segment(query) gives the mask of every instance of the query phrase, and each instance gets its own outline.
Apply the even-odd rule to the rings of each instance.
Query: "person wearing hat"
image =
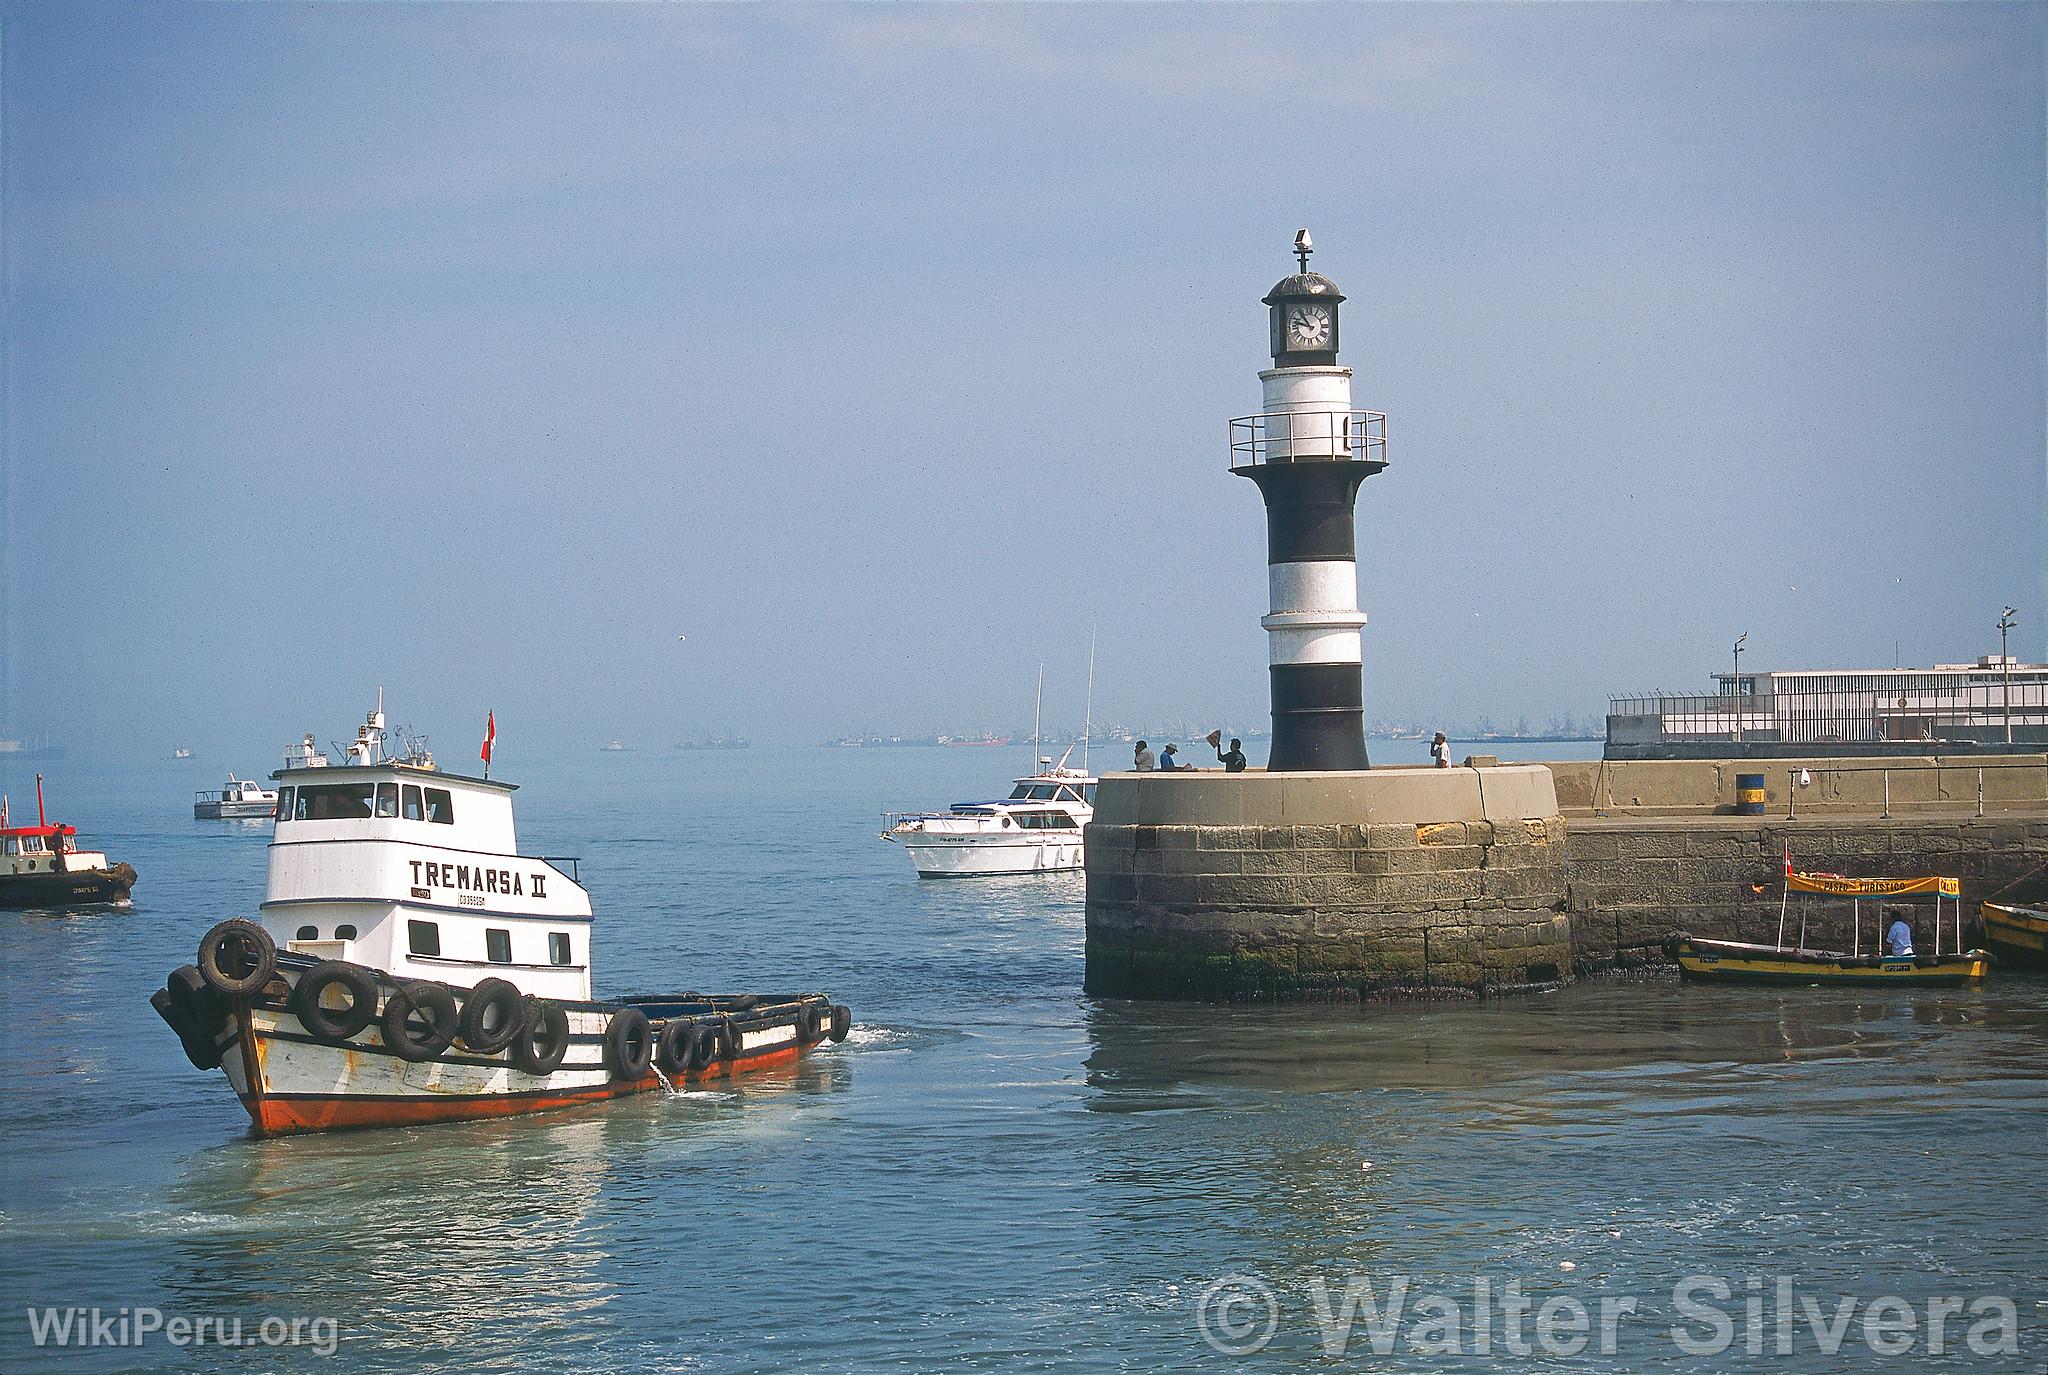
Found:
[[[1182,766],[1176,763],[1174,757],[1177,752],[1177,746],[1170,742],[1163,748],[1158,765],[1160,771],[1178,771],[1184,767],[1191,768],[1193,766]]]
[[[1141,739],[1136,742],[1133,769],[1140,772],[1153,771],[1155,767],[1154,757],[1146,741]]]

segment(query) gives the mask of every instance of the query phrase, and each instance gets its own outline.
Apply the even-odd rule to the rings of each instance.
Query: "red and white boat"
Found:
[[[33,909],[128,903],[138,873],[126,862],[110,864],[104,852],[77,848],[75,826],[48,823],[44,811],[41,774],[36,774],[37,824],[31,827],[11,827],[7,802],[0,798],[0,908]]]
[[[598,1102],[659,1087],[787,1065],[823,1041],[844,1039],[852,1016],[822,994],[703,996],[693,993],[600,1000],[591,995],[591,906],[572,859],[520,855],[515,840],[510,784],[440,771],[417,739],[398,757],[385,757],[381,703],[338,765],[307,757],[281,770],[266,894],[258,920],[224,920],[205,934],[195,964],[179,967],[151,999],[199,1069],[220,1068],[262,1134],[504,1116]]]

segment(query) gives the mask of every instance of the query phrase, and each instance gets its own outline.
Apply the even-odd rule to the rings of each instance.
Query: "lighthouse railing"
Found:
[[[1365,463],[1379,469],[1386,466],[1386,414],[1365,410],[1306,409],[1297,411],[1270,412],[1230,419],[1230,465],[1233,470],[1256,467],[1271,463],[1308,461]]]

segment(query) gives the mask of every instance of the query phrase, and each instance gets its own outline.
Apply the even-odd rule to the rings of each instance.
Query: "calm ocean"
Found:
[[[1082,998],[1082,880],[921,881],[877,834],[881,812],[1001,794],[1029,750],[755,748],[747,751],[602,754],[529,762],[504,749],[526,852],[579,855],[598,913],[595,954],[601,992],[820,988],[855,1009],[851,1039],[743,1087],[497,1123],[255,1141],[221,1075],[193,1072],[146,1000],[212,921],[256,909],[268,826],[190,821],[190,793],[267,759],[144,763],[115,774],[68,761],[47,767],[53,811],[141,873],[133,910],[0,916],[1,1371],[723,1371],[1307,1369],[1706,1369],[1859,1370],[1909,1320],[1908,1368],[2041,1370],[2048,1361],[2048,982],[2004,976],[1978,992],[1706,992],[1664,983],[1601,983],[1495,1004],[1273,1010],[1092,1003]],[[1964,1339],[1995,1305],[1946,1319],[1943,1355],[1931,1350],[1930,1299],[2011,1300],[2019,1355],[1976,1355]],[[252,1345],[302,1319],[300,1343],[224,1351],[134,1331],[140,1321],[236,1323]],[[1344,1345],[1345,1285],[1369,1283],[1394,1351],[1376,1358],[1363,1315]],[[68,1347],[33,1344],[44,1310],[94,1309],[129,1326],[78,1323]],[[1800,1302],[1829,1327],[1845,1297],[1856,1302],[1831,1358]],[[1585,1352],[1569,1356],[1575,1304],[1590,1314]],[[1599,1305],[1634,1299],[1603,1343]],[[34,804],[24,776],[7,776],[16,817]],[[1373,744],[1382,763],[1422,749]],[[1695,1320],[1677,1322],[1688,1276]]]

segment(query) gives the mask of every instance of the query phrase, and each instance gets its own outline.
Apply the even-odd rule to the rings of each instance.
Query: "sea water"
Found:
[[[1662,982],[1588,982],[1553,995],[1447,1006],[1272,1008],[1100,1003],[1081,996],[1084,885],[1079,876],[923,882],[878,834],[882,812],[1003,795],[1029,749],[756,749],[587,754],[525,763],[506,750],[525,852],[578,856],[597,911],[594,953],[600,992],[823,990],[855,1009],[855,1031],[792,1070],[591,1109],[505,1121],[257,1140],[219,1073],[194,1072],[146,1000],[216,919],[253,913],[262,891],[268,825],[191,821],[190,792],[249,760],[46,766],[62,817],[141,874],[132,909],[0,916],[0,1370],[655,1371],[1499,1369],[1865,1369],[1902,1339],[1910,1368],[2040,1370],[2048,1360],[2048,983],[2005,975],[1966,991],[1711,991]],[[1373,742],[1378,760],[1420,755],[1421,744]],[[17,818],[31,789],[8,777]]]

